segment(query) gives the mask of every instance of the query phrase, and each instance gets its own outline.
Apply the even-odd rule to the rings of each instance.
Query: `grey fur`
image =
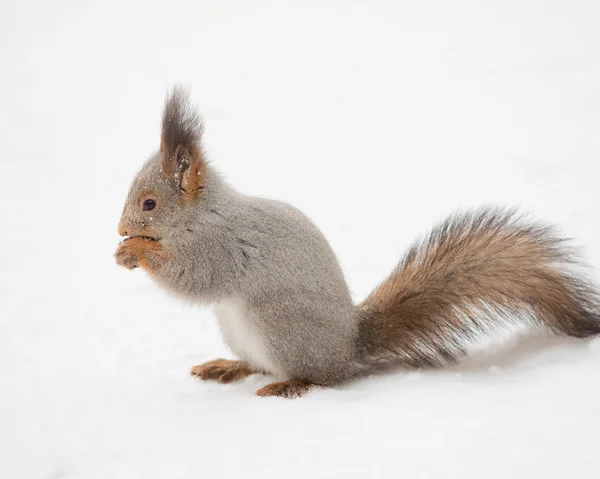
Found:
[[[120,223],[131,225],[151,224],[156,235],[167,250],[173,252],[173,259],[157,270],[153,277],[165,289],[194,302],[207,305],[233,301],[241,302],[247,313],[246,318],[261,336],[275,370],[248,357],[243,358],[256,368],[286,378],[304,378],[320,383],[328,383],[349,377],[356,372],[354,341],[357,335],[358,321],[342,271],[332,250],[322,234],[306,216],[290,205],[276,201],[241,195],[227,185],[219,175],[208,166],[205,176],[205,192],[197,204],[182,206],[175,188],[162,176],[161,157],[157,154],[147,162],[132,185]],[[144,212],[139,208],[140,199],[149,190],[156,192],[158,205],[156,211]],[[235,353],[236,345],[230,344]]]

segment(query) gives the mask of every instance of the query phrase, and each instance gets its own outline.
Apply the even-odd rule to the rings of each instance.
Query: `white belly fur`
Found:
[[[277,373],[262,339],[244,305],[240,300],[227,300],[214,306],[214,311],[217,317],[224,340],[233,352],[252,366],[266,373]]]

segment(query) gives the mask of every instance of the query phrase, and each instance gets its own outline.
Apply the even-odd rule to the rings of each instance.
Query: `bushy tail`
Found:
[[[579,337],[585,337],[600,333],[600,304],[598,290],[585,276],[575,254],[565,240],[555,235],[551,227],[530,222],[514,212],[489,208],[474,212],[452,216],[433,230],[426,238],[412,246],[395,270],[360,306],[361,316],[359,341],[361,356],[372,366],[404,365],[418,367],[432,367],[455,361],[465,354],[465,347],[481,335],[512,324],[528,324],[542,326],[556,333]]]

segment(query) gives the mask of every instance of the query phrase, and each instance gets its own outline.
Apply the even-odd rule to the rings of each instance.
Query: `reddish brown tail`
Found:
[[[361,305],[360,344],[361,353],[369,364],[384,366],[397,364],[419,367],[436,366],[455,361],[465,353],[465,346],[476,337],[508,325],[521,323],[548,329],[556,333],[579,337],[585,337],[600,333],[600,302],[597,288],[587,279],[576,256],[565,240],[555,235],[551,227],[529,222],[512,211],[485,209],[471,213],[455,215],[436,227],[425,239],[412,246],[395,270]]]

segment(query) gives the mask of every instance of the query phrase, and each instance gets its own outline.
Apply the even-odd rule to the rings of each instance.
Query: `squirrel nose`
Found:
[[[124,224],[120,223],[118,227],[118,234],[121,236],[128,236],[128,233]]]

